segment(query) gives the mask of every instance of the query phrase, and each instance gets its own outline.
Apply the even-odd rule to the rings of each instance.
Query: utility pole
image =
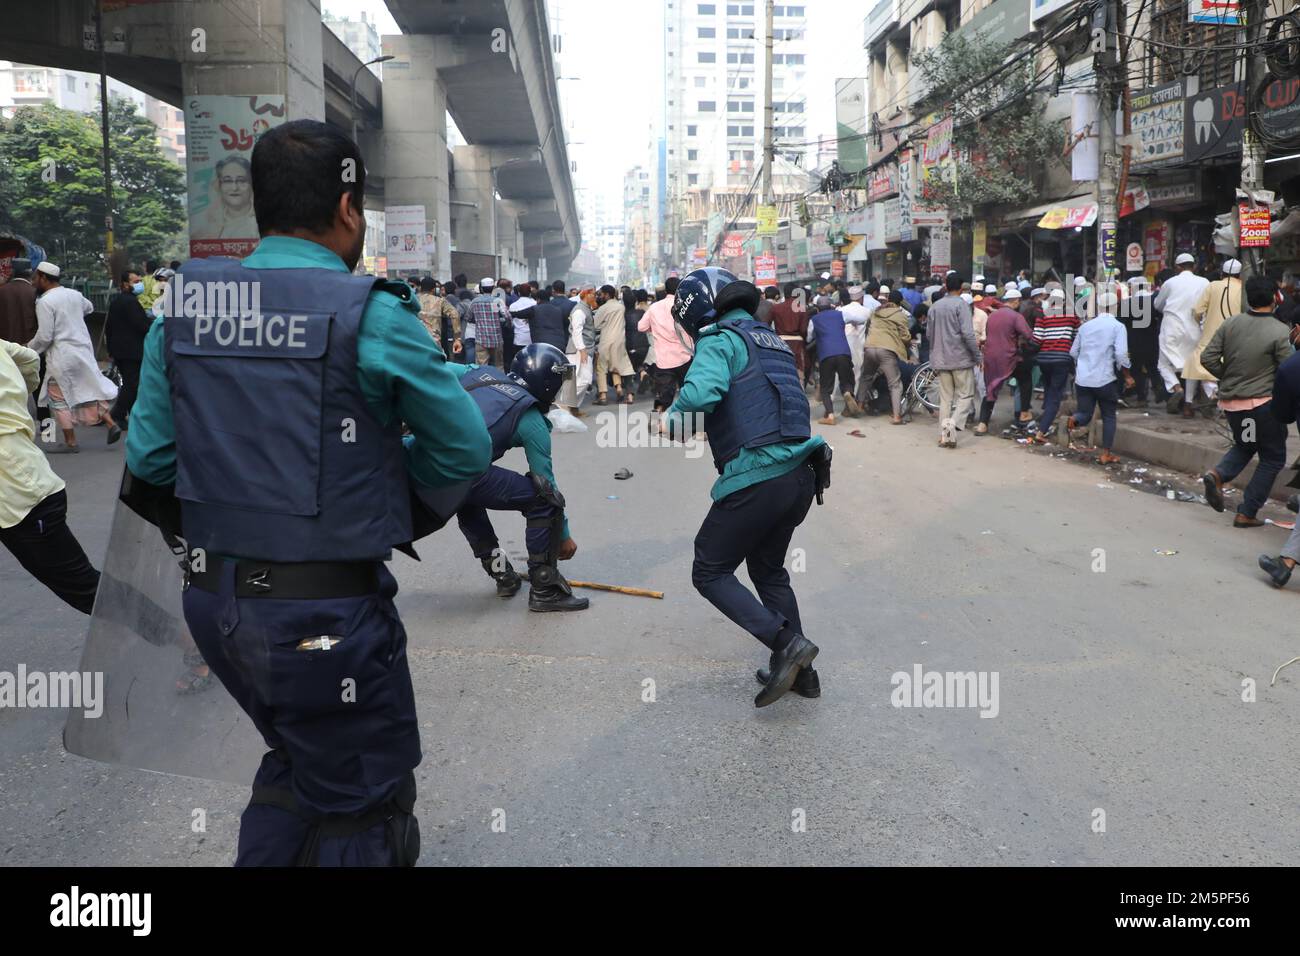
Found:
[[[1115,115],[1117,110],[1119,26],[1115,0],[1109,0],[1096,11],[1094,22],[1094,66],[1098,89],[1099,154],[1096,278],[1098,285],[1115,280],[1118,212],[1118,170],[1122,162],[1116,143]]]
[[[767,206],[773,205],[772,178],[774,159],[774,115],[772,98],[773,88],[773,40],[774,0],[765,0],[765,48],[764,71],[764,133],[762,179],[762,203]],[[771,254],[773,250],[773,236],[763,236],[761,240],[764,254]]]
[[[1263,62],[1258,50],[1267,6],[1266,0],[1243,0],[1239,7],[1242,19],[1245,48],[1245,96],[1248,110],[1259,108],[1254,96],[1263,79]],[[1255,191],[1263,188],[1264,168],[1266,153],[1264,145],[1253,131],[1249,116],[1243,126],[1240,180],[1240,188],[1250,194],[1253,207]],[[1260,250],[1250,247],[1243,258],[1243,280],[1252,275],[1263,273]]]
[[[109,108],[104,29],[102,16],[103,6],[102,0],[97,0],[95,10],[96,43],[99,63],[100,81],[101,122],[103,171],[103,181],[105,200],[106,264],[111,279],[113,274],[114,230]]]

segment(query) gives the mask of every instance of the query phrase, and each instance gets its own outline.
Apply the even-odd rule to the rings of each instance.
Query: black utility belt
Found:
[[[222,577],[227,565],[235,565],[235,598],[266,598],[306,600],[354,597],[377,593],[379,562],[306,562],[288,563],[212,558],[203,571],[191,571],[187,576],[189,584],[211,593],[220,593]]]

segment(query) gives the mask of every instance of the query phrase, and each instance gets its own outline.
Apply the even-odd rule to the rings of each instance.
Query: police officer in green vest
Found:
[[[671,314],[682,332],[695,341],[695,356],[680,393],[666,414],[664,427],[673,438],[684,437],[703,421],[719,476],[712,489],[713,504],[696,537],[692,579],[695,589],[727,616],[771,650],[769,666],[755,674],[762,687],[755,699],[756,707],[768,706],[792,688],[803,697],[820,697],[820,682],[812,663],[820,649],[805,637],[798,606],[784,563],[793,533],[805,518],[813,499],[829,486],[830,449],[821,437],[811,435],[809,407],[791,350],[771,328],[755,320],[760,290],[723,269],[707,268],[693,272],[680,282]],[[744,562],[758,595],[741,585],[734,572]]]

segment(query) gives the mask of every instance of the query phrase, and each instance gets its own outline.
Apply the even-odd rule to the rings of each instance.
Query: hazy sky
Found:
[[[614,219],[621,205],[623,174],[631,167],[649,162],[651,125],[661,119],[663,75],[663,14],[666,0],[546,0],[553,31],[561,36],[561,54],[557,57],[560,93],[571,160],[576,160],[575,187],[603,193],[606,208]],[[835,135],[834,82],[837,77],[866,76],[867,56],[862,44],[863,22],[870,0],[802,0],[808,15],[807,76],[801,88],[784,92],[788,99],[802,94],[807,102],[807,135],[812,140],[820,133],[832,139]],[[321,0],[324,11],[356,19],[363,10],[374,20],[380,33],[398,32],[383,0]]]

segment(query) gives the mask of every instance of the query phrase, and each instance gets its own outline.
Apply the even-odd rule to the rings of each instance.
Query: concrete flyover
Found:
[[[550,29],[543,0],[452,0],[434,5],[420,0],[387,0],[387,6],[404,35],[384,38],[384,52],[397,58],[385,66],[384,157],[386,200],[388,204],[420,203],[437,210],[439,267],[443,269],[444,223],[453,224],[458,251],[480,251],[496,257],[500,275],[538,277],[541,258],[549,275],[562,275],[579,251],[581,239],[550,46]],[[468,143],[447,154],[444,112],[449,112]]]

